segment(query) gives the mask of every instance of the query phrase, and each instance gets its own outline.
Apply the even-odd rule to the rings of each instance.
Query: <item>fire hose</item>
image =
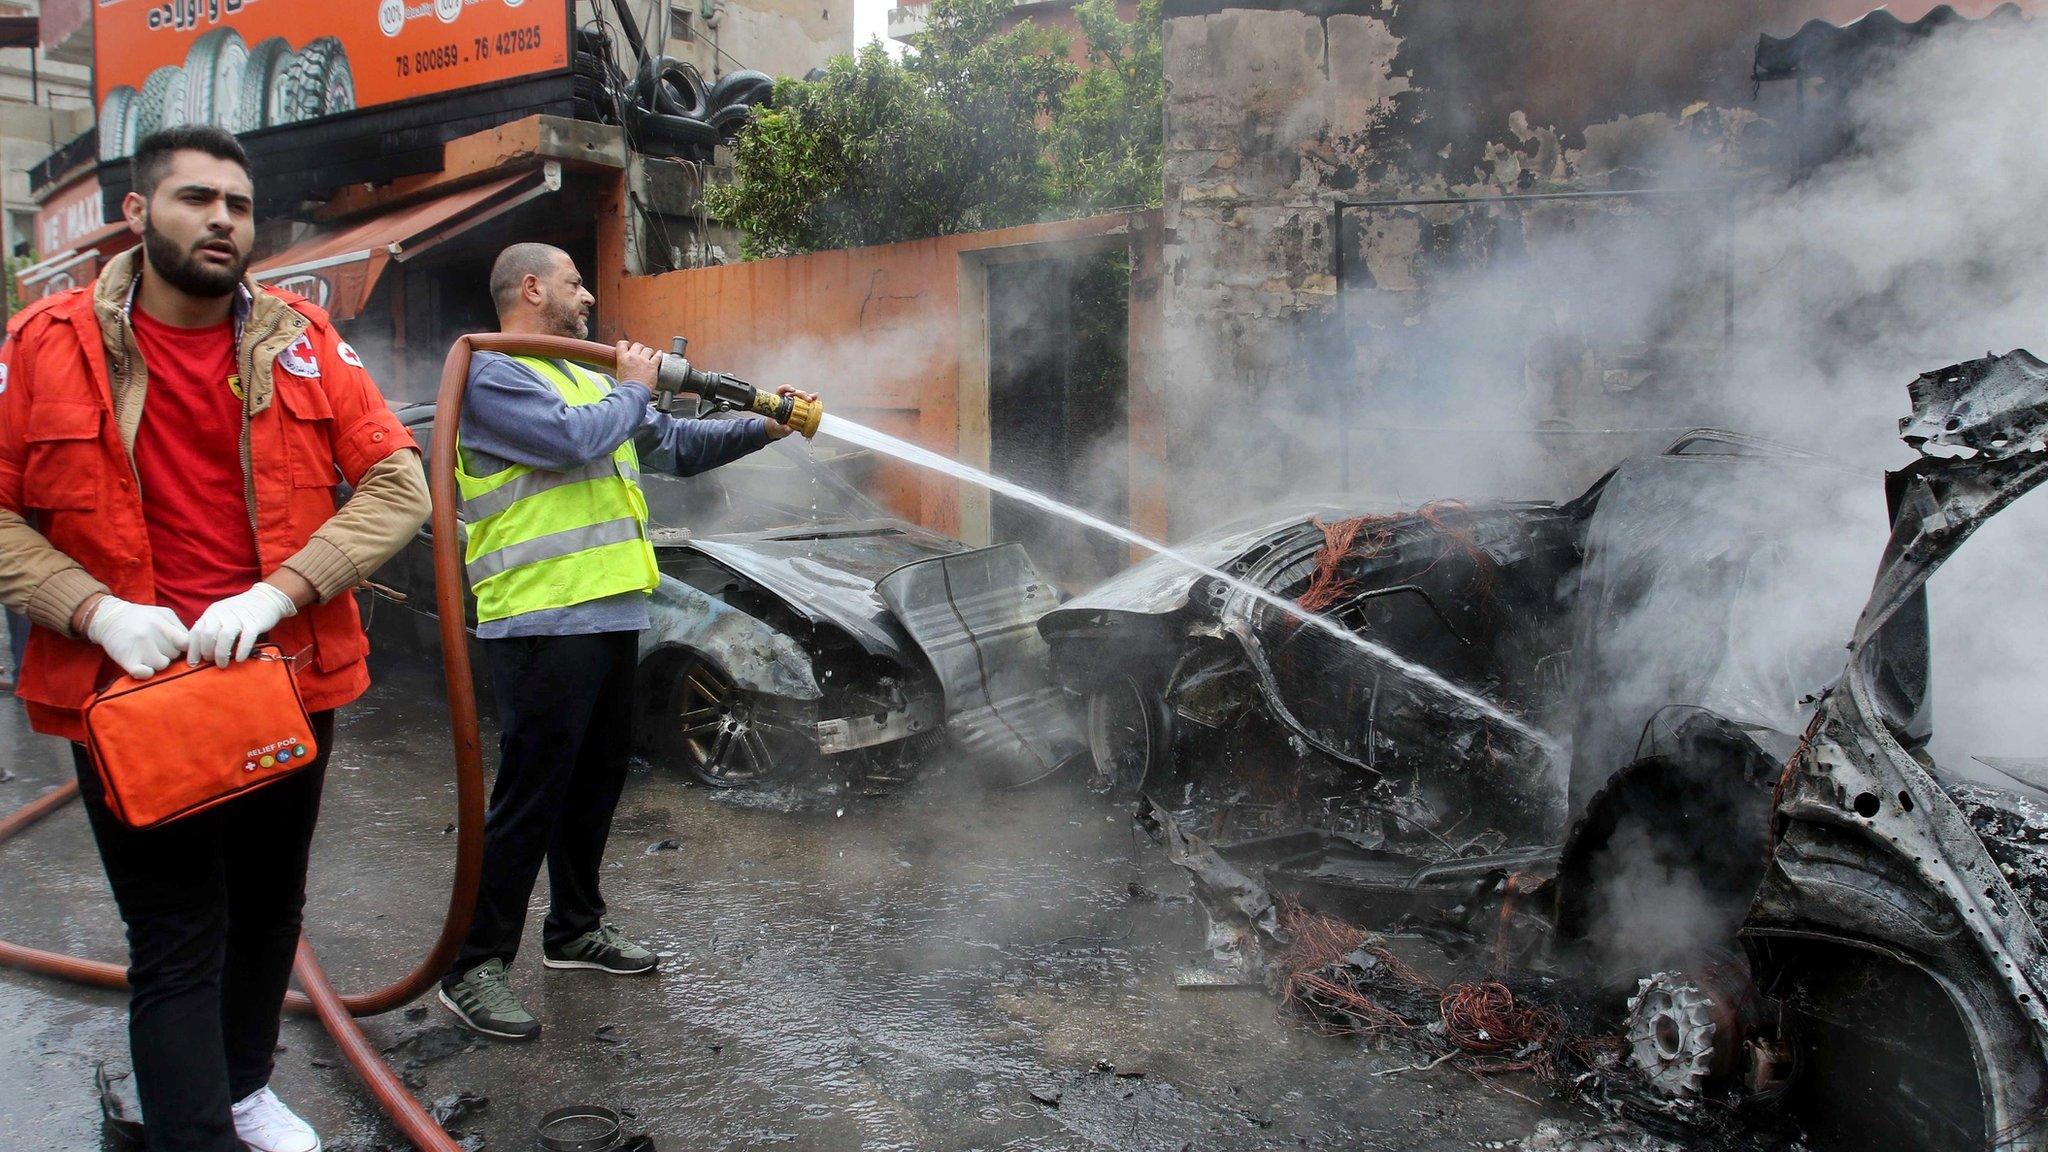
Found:
[[[602,367],[614,367],[614,349],[601,344],[555,337],[520,337],[492,334],[463,336],[451,348],[443,369],[429,465],[436,599],[457,783],[456,868],[440,933],[425,957],[406,976],[380,989],[349,996],[338,995],[305,938],[299,942],[294,971],[302,991],[287,996],[286,1010],[316,1015],[350,1065],[400,1131],[422,1152],[459,1152],[458,1146],[407,1090],[363,1034],[353,1018],[382,1014],[404,1005],[429,990],[452,963],[472,918],[482,864],[485,795],[474,689],[465,629],[464,578],[456,515],[457,499],[454,466],[458,420],[449,417],[461,410],[472,351],[563,357]],[[125,969],[118,965],[59,954],[0,940],[0,965],[112,990],[126,987]],[[78,796],[77,781],[70,781],[0,819],[1,843],[63,807]],[[692,370],[676,356],[663,358],[671,379],[685,379]],[[731,380],[698,372],[699,383]]]

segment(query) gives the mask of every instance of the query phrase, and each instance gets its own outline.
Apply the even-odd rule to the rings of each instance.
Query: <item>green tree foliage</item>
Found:
[[[1086,0],[1075,9],[1087,43],[1089,66],[1079,83],[1067,93],[1053,123],[1050,146],[1056,200],[1086,210],[1157,203],[1162,193],[1162,25],[1160,0],[1143,0],[1130,24],[1119,19],[1114,0]]]
[[[1011,0],[934,0],[918,49],[898,63],[875,41],[853,56],[834,58],[819,81],[780,81],[774,107],[762,110],[736,143],[735,182],[708,193],[709,210],[746,232],[745,254],[749,258],[881,243],[1010,225],[1112,205],[1155,202],[1159,194],[1159,14],[1156,0],[1147,0],[1135,25],[1117,20],[1113,0],[1085,0],[1081,16],[1089,42],[1091,70],[1077,81],[1065,33],[1025,21],[1004,32]]]

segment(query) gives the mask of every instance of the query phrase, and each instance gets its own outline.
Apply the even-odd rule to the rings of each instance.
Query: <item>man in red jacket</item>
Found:
[[[145,678],[177,659],[229,664],[263,637],[295,657],[294,674],[312,718],[320,755],[295,776],[194,816],[139,832],[110,814],[83,748],[73,754],[94,837],[129,936],[131,1053],[151,1152],[319,1152],[319,1137],[268,1089],[281,1008],[300,926],[308,855],[337,708],[365,691],[367,645],[349,591],[399,549],[425,519],[429,504],[416,446],[388,409],[359,359],[316,306],[246,277],[253,236],[253,189],[246,156],[232,134],[201,124],[158,131],[137,145],[124,214],[143,244],[113,260],[92,285],[38,302],[11,321],[0,376],[0,601],[34,622],[17,688],[36,731],[82,740],[81,708],[118,672]],[[353,493],[337,508],[336,487],[346,481]]]

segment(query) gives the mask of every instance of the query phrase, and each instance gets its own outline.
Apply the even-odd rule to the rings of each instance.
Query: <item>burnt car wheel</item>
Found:
[[[1995,986],[1972,987],[1969,979],[1947,986],[1924,970],[1885,953],[1829,943],[1801,942],[1780,980],[1784,1022],[1799,1069],[1788,1100],[1814,1148],[1824,1150],[1902,1147],[1948,1152],[2028,1146],[2039,1122],[2034,1079],[2019,1072],[2028,1061],[2002,1060],[1983,1040],[2006,1024],[2010,1035],[2025,1037],[2025,1026]]]
[[[1169,736],[1165,703],[1133,677],[1122,676],[1098,688],[1088,697],[1087,740],[1096,774],[1103,782],[1119,792],[1140,790],[1167,759]]]
[[[677,765],[705,786],[724,788],[752,787],[790,774],[808,757],[798,738],[773,726],[754,695],[739,687],[711,664],[688,656],[658,675],[658,685],[642,695],[648,706],[641,719],[641,748],[653,763]]]

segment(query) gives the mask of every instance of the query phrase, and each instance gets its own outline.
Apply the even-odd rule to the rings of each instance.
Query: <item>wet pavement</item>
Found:
[[[673,1149],[1460,1149],[1502,1147],[1575,1147],[1550,1121],[1578,1119],[1529,1081],[1490,1086],[1447,1068],[1382,1076],[1413,1057],[1302,1033],[1257,989],[1177,990],[1175,969],[1202,963],[1200,919],[1181,873],[1133,831],[1125,807],[1091,792],[1078,772],[1020,791],[995,791],[941,764],[897,795],[836,797],[798,811],[726,797],[649,766],[636,768],[617,816],[604,883],[616,923],[665,955],[660,975],[627,979],[539,968],[536,914],[512,982],[546,1030],[532,1045],[485,1044],[457,1031],[438,1005],[417,1005],[364,1023],[428,1103],[466,1091],[488,1101],[452,1126],[491,1148],[527,1152],[540,1115],[565,1104],[594,1103],[631,1113],[627,1128]],[[453,859],[453,789],[439,680],[418,661],[383,657],[378,688],[343,715],[315,853],[308,934],[343,991],[384,983],[416,961],[438,925]],[[93,1068],[127,1064],[122,998],[0,969],[0,1148],[99,1149],[102,1139]],[[0,849],[0,936],[106,960],[124,956],[120,930],[81,815],[73,806]],[[314,1022],[287,1020],[274,1087],[341,1152],[403,1147]],[[15,809],[70,773],[62,744],[28,734],[17,704],[0,704],[1,813]]]

